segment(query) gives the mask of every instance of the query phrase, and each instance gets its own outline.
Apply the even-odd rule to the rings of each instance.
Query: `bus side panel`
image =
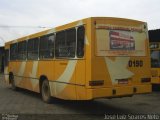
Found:
[[[23,77],[23,72],[25,69],[22,64],[24,64],[22,62],[18,61],[11,61],[9,64],[9,72],[12,72],[14,76],[15,84],[16,86],[21,88],[25,88],[25,80],[24,82],[25,79]]]
[[[77,100],[85,100],[86,98],[86,90],[85,86],[86,76],[86,72],[85,68],[86,64],[85,66],[85,60],[79,60],[76,66],[76,88]]]
[[[51,82],[55,80],[55,61],[51,60],[45,60],[47,61],[43,60],[41,61],[39,61],[38,74],[38,76],[39,80],[41,76],[44,76],[48,79],[49,83],[53,83]],[[51,88],[50,86],[51,93],[52,95],[54,90],[55,91],[54,89],[56,88]],[[37,86],[37,89],[39,89],[39,86]]]
[[[25,71],[23,76],[25,77],[25,86],[23,88],[27,89],[32,91],[33,90],[32,86],[31,79],[32,76],[31,76],[33,64],[33,62],[29,61],[27,61],[25,67]]]
[[[75,73],[76,68],[77,60],[56,60],[55,63],[55,80],[56,80],[54,84],[55,88],[55,91],[56,97],[64,99],[76,100],[76,91],[75,87],[76,89],[75,83],[76,85],[75,76],[76,71]]]
[[[15,77],[16,84],[18,87],[20,87],[20,88],[26,88],[26,82],[27,82],[27,80],[26,77],[24,77],[24,73],[26,68],[26,62],[23,62],[23,61],[18,61],[16,62],[17,65],[16,66],[18,67],[16,68],[18,71],[16,72],[16,75],[17,77]],[[18,69],[17,68],[18,68]]]

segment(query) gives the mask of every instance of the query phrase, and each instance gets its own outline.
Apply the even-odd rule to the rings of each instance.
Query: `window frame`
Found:
[[[76,31],[77,33],[76,27],[72,27],[61,31],[56,32],[55,47],[55,58],[60,59],[72,59],[76,58],[76,53],[75,55],[76,51],[76,47],[77,39],[77,35]],[[71,46],[72,48],[72,46],[68,45],[70,46],[66,45],[68,44],[67,34],[68,36],[67,32],[70,30],[74,30],[76,32],[72,35],[76,35],[74,36],[75,40],[74,41],[75,45],[73,46],[74,49],[74,53],[73,51],[74,55],[75,56],[68,56],[66,55],[62,56],[58,55],[61,53],[57,54],[58,50],[56,50],[60,48],[58,47],[62,45],[62,49],[64,46],[65,49],[69,49]],[[57,34],[60,34],[58,33],[63,33],[64,35],[64,40],[62,41],[57,40]],[[63,44],[59,44],[62,42],[63,42]],[[69,53],[67,50],[67,55]],[[62,39],[61,37],[60,39]]]
[[[27,60],[39,60],[39,37],[35,37],[35,38],[28,39],[27,42]],[[31,44],[33,44],[31,48],[29,48],[30,46],[29,45],[30,43],[28,42],[33,41],[33,43]],[[31,56],[29,57],[28,58],[29,54],[30,52],[32,56],[32,59],[31,57],[30,59]],[[36,53],[37,51],[37,53],[35,57],[35,59],[33,55]],[[37,39],[37,46],[35,47],[36,42],[35,42]],[[35,48],[36,48],[36,49],[35,50]],[[32,50],[29,50],[30,49]]]
[[[54,59],[55,57],[55,43],[56,37],[55,33],[49,33],[51,34],[47,34],[39,37],[39,59],[41,60]],[[45,52],[46,50],[48,52],[49,51],[53,52],[53,55],[49,57],[43,57],[45,58],[41,57],[41,52]],[[49,49],[44,48],[46,49],[41,49],[41,44],[42,40],[41,42],[42,38],[47,39],[46,42],[47,40],[47,48]],[[52,46],[53,44],[53,46],[52,50],[49,46],[49,37],[50,37],[53,36],[54,38]],[[48,38],[45,38],[46,37]]]
[[[18,60],[22,60],[22,61],[27,59],[27,41],[25,40],[23,41],[18,42],[18,48],[17,53],[18,57],[17,58]],[[19,51],[20,48],[19,47],[22,42],[23,44],[23,48],[22,49],[24,50]],[[19,54],[23,55],[21,56],[24,57],[25,54],[25,58],[20,58],[19,58]],[[24,44],[25,44],[25,45],[24,46]]]
[[[76,47],[76,57],[79,59],[83,59],[85,56],[85,38],[86,30],[84,25],[80,25],[82,26],[77,26],[77,30],[76,35],[77,33],[76,37],[77,35],[77,39],[76,42],[77,40]],[[83,38],[84,36],[83,45],[83,55],[82,56],[78,56],[78,29],[80,28],[83,27],[84,29],[84,34]]]
[[[9,58],[10,61],[14,61],[17,60],[18,47],[18,44],[16,43],[14,43],[10,45],[10,49],[9,50],[10,52],[9,55],[10,53]],[[16,49],[14,50],[15,54],[14,52],[15,56],[15,58],[11,58],[13,57],[12,53],[13,55],[12,50],[13,52],[12,47],[14,45],[16,45]]]

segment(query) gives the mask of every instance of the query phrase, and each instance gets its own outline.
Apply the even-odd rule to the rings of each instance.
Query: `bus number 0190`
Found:
[[[128,65],[130,67],[143,67],[143,61],[141,60],[129,60]]]

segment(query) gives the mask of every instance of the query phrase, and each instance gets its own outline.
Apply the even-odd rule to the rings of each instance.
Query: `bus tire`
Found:
[[[42,82],[41,89],[42,100],[47,103],[51,103],[51,96],[49,83],[47,79],[46,79]]]
[[[17,86],[16,88],[14,77],[12,73],[11,75],[10,73],[9,78],[11,84],[11,88],[14,90],[17,90]]]

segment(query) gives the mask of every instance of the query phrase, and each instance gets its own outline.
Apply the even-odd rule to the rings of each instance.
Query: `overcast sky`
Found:
[[[44,30],[44,28],[40,28],[43,27],[54,27],[74,21],[80,19],[93,16],[119,17],[123,18],[127,18],[134,19],[147,22],[148,24],[149,29],[156,29],[160,28],[160,0],[0,0],[0,45],[2,45],[3,41],[7,41],[27,35],[36,32]],[[20,27],[13,27],[15,26],[22,26]]]

